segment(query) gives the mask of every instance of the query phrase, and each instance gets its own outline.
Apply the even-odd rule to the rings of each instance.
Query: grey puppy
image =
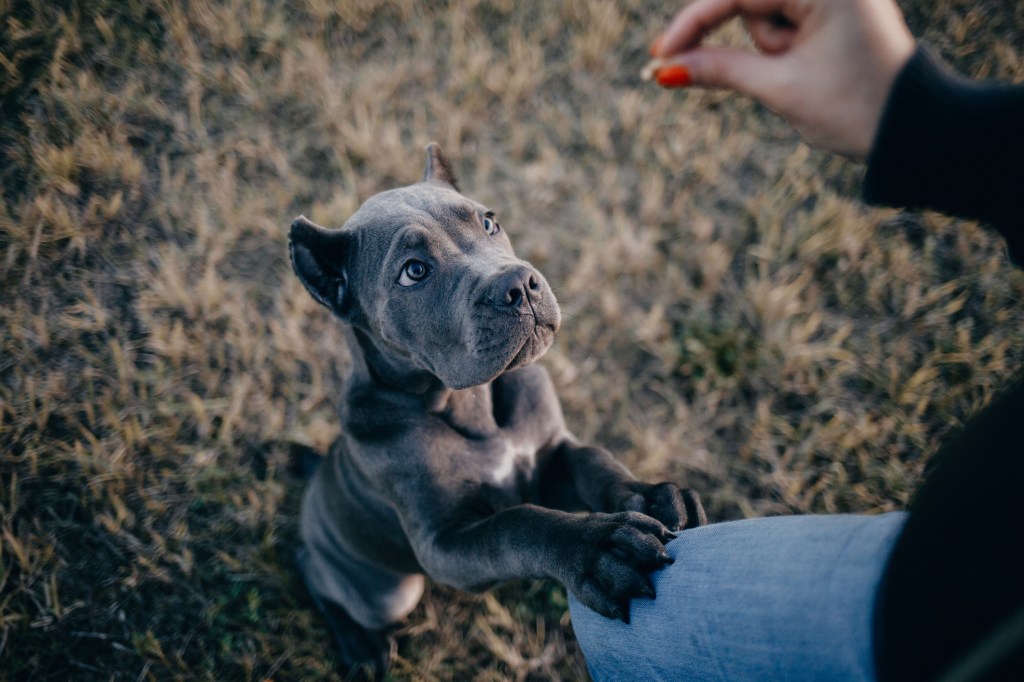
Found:
[[[525,577],[555,578],[583,603],[606,616],[628,621],[631,598],[654,595],[648,573],[671,562],[663,547],[675,530],[707,523],[698,496],[671,483],[640,483],[604,449],[580,444],[567,429],[548,373],[534,362],[547,350],[560,323],[560,311],[548,283],[532,266],[517,257],[491,210],[459,194],[450,165],[436,144],[430,144],[422,182],[370,197],[340,230],[326,230],[299,216],[290,227],[290,250],[293,269],[313,297],[344,323],[352,359],[340,405],[342,432],[309,484],[302,508],[300,569],[336,640],[342,666],[383,676],[393,642],[389,632],[416,606],[424,588],[424,575],[463,590],[481,591],[503,581]]]

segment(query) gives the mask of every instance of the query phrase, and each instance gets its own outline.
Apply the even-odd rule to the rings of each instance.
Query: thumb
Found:
[[[779,73],[779,58],[732,48],[702,47],[672,56],[655,74],[655,80],[665,87],[681,87],[689,85],[732,90],[770,104]],[[683,67],[684,71],[672,68]]]

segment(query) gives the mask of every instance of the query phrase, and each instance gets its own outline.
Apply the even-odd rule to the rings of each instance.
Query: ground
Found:
[[[982,226],[931,214],[866,208],[858,198],[863,167],[810,149],[770,112],[741,97],[706,91],[666,92],[638,81],[648,43],[676,7],[637,0],[565,3],[245,0],[0,2],[0,680],[332,680],[330,639],[292,572],[302,480],[288,469],[295,452],[324,450],[339,429],[333,405],[348,356],[337,323],[303,291],[287,264],[286,227],[298,213],[336,228],[373,192],[419,180],[425,143],[438,139],[453,162],[465,193],[493,207],[520,252],[547,275],[563,308],[563,330],[545,359],[577,436],[606,446],[644,479],[674,479],[700,490],[713,521],[776,514],[885,511],[904,507],[936,447],[1016,376],[1024,353],[1024,277],[1009,265],[1002,242]],[[400,634],[394,680],[586,679],[560,587],[544,581],[519,581],[478,597],[434,585]],[[1024,7],[1020,3],[904,1],[910,27],[968,75],[1024,81]],[[731,24],[716,39],[742,44],[742,29]]]

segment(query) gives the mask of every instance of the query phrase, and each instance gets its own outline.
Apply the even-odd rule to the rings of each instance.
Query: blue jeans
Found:
[[[683,532],[666,547],[676,563],[651,575],[658,598],[633,600],[630,625],[600,616],[572,598],[570,602],[573,627],[594,681],[659,680],[874,680],[871,630],[876,591],[888,557],[907,516],[896,512],[875,516],[835,515],[760,518],[709,525]]]

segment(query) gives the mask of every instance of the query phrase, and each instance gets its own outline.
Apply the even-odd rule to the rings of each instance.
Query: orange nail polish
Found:
[[[656,57],[660,52],[660,48],[663,41],[664,34],[659,34],[654,40],[651,44],[649,48],[649,53],[651,57]]]
[[[671,65],[659,69],[655,74],[655,80],[660,86],[668,88],[679,88],[689,86],[692,82],[692,78],[689,70],[685,66],[679,65]]]

